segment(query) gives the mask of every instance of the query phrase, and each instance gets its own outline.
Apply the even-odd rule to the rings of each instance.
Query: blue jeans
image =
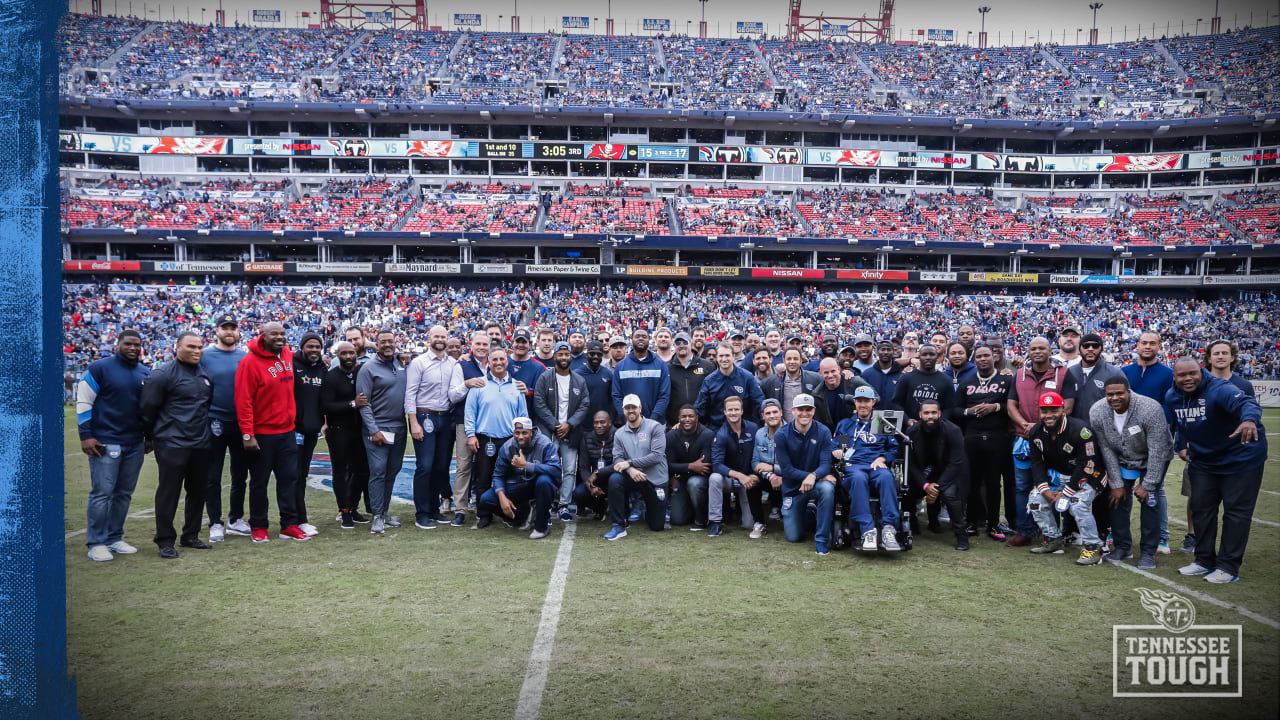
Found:
[[[1034,485],[1030,468],[1023,469],[1014,464],[1015,492],[1016,521],[1015,530],[1026,538],[1033,538],[1038,534],[1036,522],[1028,511],[1028,504]]]
[[[452,489],[448,473],[455,436],[453,425],[446,416],[417,413],[417,419],[423,430],[423,440],[413,440],[416,463],[413,481],[413,496],[415,508],[415,520],[420,523],[428,519],[444,520],[438,509],[442,498],[452,497]]]
[[[131,498],[137,483],[145,455],[145,443],[139,442],[132,445],[108,445],[102,457],[89,456],[91,487],[87,505],[87,546],[108,545],[121,540],[123,535],[123,526],[128,514]]]
[[[369,473],[369,497],[371,508],[375,515],[384,515],[388,513],[394,483],[403,463],[405,448],[406,427],[402,426],[389,430],[395,433],[394,444],[375,445],[366,433],[363,438],[367,456]]]
[[[1092,486],[1085,484],[1075,495],[1076,501],[1072,502],[1068,511],[1076,521],[1082,545],[1096,547],[1101,545],[1102,541],[1099,536],[1096,522],[1092,513],[1092,504],[1097,495]],[[1046,501],[1041,492],[1033,491],[1029,498],[1028,512],[1032,515],[1046,538],[1055,539],[1062,535],[1053,504]]]
[[[864,533],[875,530],[875,523],[870,511],[870,499],[871,489],[874,484],[880,498],[881,525],[892,525],[895,529],[899,526],[900,516],[896,482],[891,471],[886,468],[878,468],[873,470],[868,466],[856,466],[848,465],[844,485],[851,498],[850,510],[852,519],[859,525],[859,532]]]
[[[578,469],[577,446],[563,440],[557,440],[557,451],[560,458],[562,471],[559,480],[559,506],[567,508],[573,500],[573,492],[576,484]]]
[[[812,526],[815,530],[815,543],[829,544],[832,525],[835,499],[835,484],[819,479],[808,492],[801,493],[783,498],[782,512],[785,536],[788,542],[801,542],[804,534]],[[810,501],[816,502],[816,514],[811,520],[806,512]]]
[[[695,475],[683,480],[677,490],[671,493],[669,498],[672,525],[707,524],[709,482],[707,477]]]
[[[1168,502],[1163,482],[1157,492],[1157,504],[1156,509],[1159,516],[1159,538],[1160,542],[1167,543],[1169,539],[1168,520]]]
[[[557,492],[557,480],[547,475],[538,475],[532,483],[526,483],[520,486],[504,490],[504,494],[515,506],[515,521],[520,522],[529,512],[533,512],[533,524],[535,530],[542,532],[547,530],[549,513],[556,500]],[[503,516],[500,501],[496,490],[490,487],[477,501],[477,516],[482,517]]]
[[[1125,487],[1128,492],[1124,500],[1111,509],[1111,531],[1115,550],[1127,554],[1132,550],[1131,513],[1134,500],[1132,493],[1134,481],[1125,479]],[[1159,507],[1149,507],[1145,501],[1140,501],[1140,555],[1155,555],[1159,541]]]

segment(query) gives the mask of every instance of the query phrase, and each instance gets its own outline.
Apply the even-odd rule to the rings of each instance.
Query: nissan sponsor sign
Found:
[[[297,272],[304,273],[324,273],[328,272],[351,273],[373,273],[373,263],[349,262],[295,262]]]
[[[584,274],[598,275],[600,272],[600,265],[576,264],[532,264],[524,266],[527,274],[555,275]]]
[[[512,274],[514,271],[514,265],[507,263],[477,263],[472,266],[473,273],[478,274]]]
[[[386,272],[391,273],[447,274],[460,274],[462,265],[458,263],[389,263],[385,265]]]
[[[779,268],[751,268],[751,277],[756,278],[795,279],[823,279],[826,271],[819,269]]]
[[[64,261],[63,266],[63,271],[99,271],[132,272],[140,271],[141,267],[139,261],[85,261]]]
[[[910,274],[906,271],[850,270],[836,270],[836,279],[862,280],[873,281],[889,280],[894,281],[907,281]]]
[[[186,272],[205,273],[232,272],[232,262],[200,261],[161,261],[155,263],[155,271],[160,272]]]
[[[953,272],[925,271],[921,271],[919,274],[921,282],[955,282],[957,279],[957,273]]]

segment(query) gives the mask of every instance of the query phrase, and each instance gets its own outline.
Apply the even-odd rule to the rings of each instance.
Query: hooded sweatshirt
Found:
[[[248,352],[237,367],[235,379],[235,402],[238,421],[242,434],[268,435],[294,432],[296,413],[294,386],[293,354],[286,343],[278,356],[264,348],[263,337],[259,336],[248,343]]]
[[[1266,462],[1268,455],[1265,429],[1261,422],[1261,408],[1255,398],[1246,394],[1230,382],[1215,377],[1202,368],[1202,382],[1194,393],[1184,394],[1175,385],[1165,396],[1164,410],[1175,439],[1175,451],[1187,450],[1190,466],[1201,471],[1216,474],[1233,474],[1250,470]],[[1230,437],[1240,423],[1248,419],[1257,425],[1258,440],[1243,445],[1238,437]]]
[[[615,417],[624,418],[622,402],[627,394],[635,394],[640,398],[643,416],[661,423],[665,420],[665,415],[670,399],[671,386],[668,366],[652,352],[648,352],[644,359],[637,359],[634,353],[629,354],[614,368],[614,381],[612,387],[612,394]]]

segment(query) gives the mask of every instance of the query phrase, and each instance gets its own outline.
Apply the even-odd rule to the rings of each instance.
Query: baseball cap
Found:
[[[582,335],[586,337],[587,333],[584,328],[573,328],[570,333],[570,336],[575,335]]]
[[[729,339],[738,338],[745,338],[745,334],[739,329],[733,329],[729,335]]]
[[[811,408],[815,407],[814,399],[812,395],[802,393],[794,397],[792,404],[792,409],[800,408],[804,407]]]
[[[803,342],[803,338],[798,335],[792,334],[787,337],[785,341],[786,344],[789,344],[793,342]]]
[[[591,340],[586,343],[585,350],[587,352],[604,352],[604,345],[598,340]]]
[[[1047,392],[1040,396],[1039,403],[1039,407],[1044,408],[1049,407],[1064,408],[1064,400],[1061,395],[1055,392]]]
[[[673,342],[678,343],[682,342],[687,343],[691,343],[691,339],[689,334],[682,331],[675,334]]]
[[[853,343],[855,345],[866,343],[870,345],[873,341],[870,335],[863,333],[856,336]]]
[[[873,400],[878,399],[874,389],[867,385],[863,385],[856,388],[853,394],[853,398],[865,398]]]
[[[553,347],[553,353],[563,350],[569,351],[571,349],[568,343],[563,341],[555,343]]]
[[[632,406],[637,407],[643,407],[639,397],[635,394],[629,394],[624,397],[622,405],[624,408]]]
[[[894,345],[893,340],[888,337],[881,337],[877,343],[877,347],[887,345],[893,347]]]
[[[231,314],[222,314],[217,317],[215,321],[215,327],[221,327],[227,325],[238,325],[237,321]]]
[[[852,343],[847,343],[842,346],[838,351],[842,353],[846,351],[850,352],[854,352],[854,348]]]
[[[772,398],[768,398],[763,402],[762,408],[768,408],[772,407],[780,410],[782,409],[781,404],[777,399]]]
[[[530,330],[526,327],[520,327],[515,330],[512,336],[512,341],[520,340],[531,341],[531,335]]]
[[[522,416],[513,418],[513,430],[530,429],[534,428],[532,421],[527,417]]]
[[[620,335],[613,335],[610,339],[610,347],[618,345],[626,345],[627,343],[626,339]]]
[[[1070,332],[1074,332],[1077,336],[1082,334],[1080,326],[1076,323],[1072,322],[1063,327],[1060,334]]]

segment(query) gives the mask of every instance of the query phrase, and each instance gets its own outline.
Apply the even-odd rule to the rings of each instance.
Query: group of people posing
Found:
[[[642,520],[652,532],[676,525],[720,537],[735,514],[748,538],[761,538],[776,520],[791,543],[812,535],[819,556],[847,544],[862,551],[898,551],[919,531],[916,508],[924,501],[928,530],[940,534],[948,521],[959,551],[977,534],[1040,554],[1062,554],[1069,541],[1080,545],[1079,566],[1134,558],[1130,519],[1134,497],[1141,508],[1137,566],[1148,570],[1168,547],[1164,478],[1175,454],[1185,463],[1181,491],[1190,506],[1182,549],[1196,558],[1179,572],[1217,582],[1237,581],[1267,454],[1261,411],[1248,382],[1233,372],[1237,350],[1229,340],[1212,340],[1201,355],[1160,363],[1162,339],[1156,332],[1140,335],[1132,361],[1120,367],[1104,357],[1102,337],[1068,324],[1050,338],[1035,337],[1025,358],[1006,358],[1000,337],[979,337],[969,324],[925,337],[912,329],[892,337],[783,337],[775,327],[756,334],[655,329],[636,328],[628,337],[575,328],[563,341],[553,329],[488,325],[465,339],[433,326],[421,355],[406,353],[396,330],[348,327],[339,339],[306,331],[294,351],[280,322],[266,322],[244,348],[235,316],[217,317],[214,344],[190,330],[174,339],[174,360],[150,369],[140,364],[141,335],[130,329],[119,332],[114,355],[91,363],[76,386],[77,424],[91,472],[87,543],[91,560],[137,551],[123,540],[123,523],[145,454],[154,451],[158,472],[155,541],[163,558],[178,558],[174,545],[203,550],[233,534],[268,543],[268,485],[274,475],[280,539],[309,540],[320,532],[308,517],[305,490],[315,447],[323,434],[331,459],[338,528],[367,524],[374,535],[401,525],[389,512],[392,490],[410,443],[416,461],[412,486],[415,527],[428,531],[441,526],[487,528],[495,518],[544,539],[552,522],[598,516],[610,526],[604,537],[616,541]],[[229,514],[223,519],[223,465],[230,455]],[[187,490],[182,534],[173,525],[182,489]],[[206,511],[209,543],[199,537]]]

